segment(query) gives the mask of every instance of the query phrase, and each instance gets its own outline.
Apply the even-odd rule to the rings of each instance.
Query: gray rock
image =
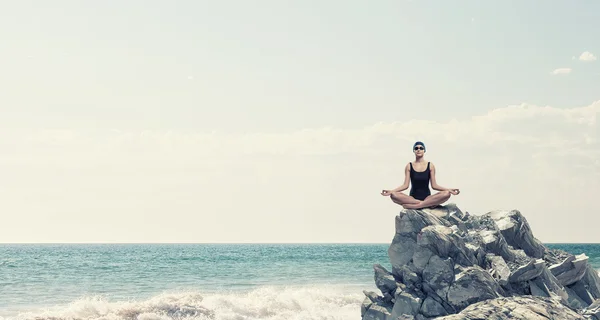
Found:
[[[568,287],[576,293],[579,298],[585,302],[586,307],[590,305],[594,302],[594,299],[590,293],[587,289],[584,283],[580,281],[579,281]]]
[[[586,286],[588,290],[594,299],[600,299],[600,277],[597,270],[596,270],[589,264],[587,264],[585,273],[581,280]]]
[[[573,255],[568,255],[564,260],[559,263],[554,264],[549,267],[549,270],[555,275],[563,273],[568,271],[573,268],[572,262],[577,258]]]
[[[407,315],[414,316],[418,314],[422,301],[419,297],[410,292],[406,291],[403,291],[395,296],[395,301],[394,306],[392,310],[392,319],[396,319],[396,317],[403,315]]]
[[[576,256],[560,250],[546,248],[534,237],[524,217],[517,211],[495,211],[479,216],[463,213],[454,205],[418,210],[402,210],[395,220],[396,232],[388,250],[391,267],[391,273],[380,265],[374,265],[375,283],[384,296],[368,291],[361,307],[362,319],[392,320],[405,319],[421,320],[434,319],[581,319],[582,315],[594,320],[600,312],[600,277],[589,263],[585,254]]]
[[[436,317],[443,316],[448,314],[444,307],[441,304],[431,297],[427,297],[423,302],[421,306],[420,313],[426,317]]]
[[[487,254],[483,247],[479,245],[476,245],[472,243],[465,243],[466,248],[469,250],[474,253],[476,260],[477,258],[477,262],[476,264],[480,266],[484,266],[486,263],[486,256]]]
[[[489,267],[489,271],[493,278],[502,286],[506,285],[508,283],[510,274],[511,274],[510,270],[504,259],[500,256],[493,254],[486,254],[486,262]]]
[[[398,271],[398,272],[403,283],[412,288],[417,287],[415,288],[419,288],[421,285],[421,277],[417,272],[416,268],[411,263],[401,267]]]
[[[453,262],[451,258],[442,258],[438,256],[433,256],[429,261],[428,265],[424,269],[422,277],[422,281],[427,283],[432,290],[436,292],[444,290],[450,286],[454,280],[454,269]]]
[[[377,302],[382,298],[375,293],[376,292],[370,291],[362,290],[364,291],[363,292],[368,299],[372,302]]]
[[[577,293],[568,287],[565,287],[565,291],[567,292],[568,296],[568,298],[567,305],[573,309],[582,309],[588,306],[588,304],[577,295]]]
[[[417,242],[420,247],[426,247],[430,249],[434,254],[444,258],[449,257],[452,246],[450,235],[454,232],[448,227],[437,225],[429,226],[422,229],[420,233],[417,236]]]
[[[450,223],[445,220],[440,219],[434,215],[429,214],[421,210],[402,210],[396,218],[396,224],[395,226],[397,234],[409,235],[413,235],[421,231],[421,229],[427,226],[434,225],[450,226]]]
[[[497,225],[507,242],[513,247],[518,249],[522,249],[530,256],[534,258],[541,258],[544,256],[545,248],[540,241],[535,238],[525,217],[517,210],[512,210],[510,211],[493,211],[487,214],[493,219],[495,220]]]
[[[484,246],[486,251],[502,257],[506,261],[512,261],[516,260],[515,253],[509,248],[507,243],[505,239],[502,235],[499,230],[485,230],[480,232]]]
[[[448,288],[447,296],[448,302],[454,307],[459,310],[479,301],[501,297],[504,292],[497,282],[491,277],[491,275],[481,268],[477,266],[473,266],[468,268],[456,276],[454,283]]]
[[[516,319],[523,320],[584,320],[585,318],[581,315],[558,302],[549,298],[526,296],[521,297],[505,297],[483,301],[471,305],[464,309],[460,313],[436,318],[436,320],[482,320],[486,319],[503,320],[512,320]]]
[[[365,317],[364,316],[366,312],[371,306],[373,303],[373,302],[369,297],[365,297],[361,305],[361,317]]]
[[[392,273],[396,276],[400,276],[399,271],[401,267],[407,265],[411,260],[415,251],[417,244],[416,240],[412,237],[407,235],[396,234],[394,237],[390,246],[388,249],[388,254],[392,267]]]
[[[461,220],[462,221],[464,221],[468,215],[468,213],[463,213],[461,209],[454,203],[449,203],[440,207],[443,207],[449,211],[449,216],[451,217],[455,217]]]
[[[391,316],[393,307],[389,305],[384,305],[377,303],[373,303],[365,312],[361,319],[366,320],[396,320]]]
[[[391,273],[378,263],[373,266],[374,272],[375,283],[378,289],[384,294],[388,293],[392,293],[397,289],[396,281]]]
[[[587,268],[588,257],[584,254],[575,256],[571,256],[561,263],[559,264],[552,265],[549,269],[552,273],[559,281],[563,286],[567,286],[572,284],[582,279],[586,272]]]
[[[437,206],[433,208],[424,208],[420,211],[426,212],[439,218],[446,220],[454,219],[459,221],[463,221],[466,216],[454,203],[450,203],[442,206]]]
[[[531,295],[533,296],[546,297],[550,297],[550,293],[548,289],[543,282],[539,284],[536,284],[536,283],[532,281],[528,281],[530,287]]]
[[[544,268],[546,268],[544,260],[540,259],[535,260],[531,260],[528,264],[521,267],[514,271],[509,277],[509,282],[522,282],[527,281],[540,276]]]
[[[541,275],[532,281],[541,288],[544,287],[548,288],[551,296],[555,296],[560,298],[560,300],[566,303],[568,296],[564,288],[549,270],[548,268],[543,268]]]
[[[448,227],[437,225],[424,227],[417,236],[417,244],[421,247],[428,247],[434,254],[444,258],[450,257],[457,263],[466,266],[477,264],[478,260],[475,256],[473,251],[466,246],[464,240],[454,234],[453,230]]]
[[[418,272],[422,272],[426,266],[429,262],[430,258],[435,254],[427,247],[423,247],[419,246],[418,248],[415,248],[414,253],[412,258],[413,264]]]
[[[582,311],[582,314],[590,319],[600,319],[600,299],[597,299],[589,306]]]

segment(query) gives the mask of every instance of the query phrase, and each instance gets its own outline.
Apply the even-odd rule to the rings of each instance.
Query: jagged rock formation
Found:
[[[600,320],[600,277],[590,264],[585,254],[573,255],[563,251],[548,249],[534,237],[525,217],[518,211],[495,211],[479,216],[463,213],[454,203],[432,209],[402,210],[395,220],[396,233],[388,250],[391,266],[391,272],[378,264],[374,265],[375,283],[381,294],[365,291],[366,296],[361,308],[362,320],[435,319],[453,320],[464,319],[585,319]]]

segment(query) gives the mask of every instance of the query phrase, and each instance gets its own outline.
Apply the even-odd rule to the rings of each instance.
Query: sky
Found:
[[[306,243],[389,243],[394,235],[394,217],[403,209],[379,193],[403,184],[405,164],[414,159],[412,144],[419,139],[427,145],[426,159],[436,165],[439,185],[462,190],[448,201],[471,214],[480,215],[495,210],[520,210],[538,239],[547,243],[600,242],[600,212],[595,200],[600,190],[600,132],[597,120],[600,107],[600,2],[593,0],[571,1],[307,1],[73,1],[13,1],[0,4],[0,178],[0,243]]]

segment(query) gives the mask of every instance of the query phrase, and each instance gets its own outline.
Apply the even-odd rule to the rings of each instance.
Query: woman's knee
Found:
[[[444,197],[450,197],[451,195],[450,191],[446,190],[442,191],[441,192]]]
[[[393,192],[390,194],[390,198],[391,197],[395,199],[400,199],[401,197],[401,192]]]

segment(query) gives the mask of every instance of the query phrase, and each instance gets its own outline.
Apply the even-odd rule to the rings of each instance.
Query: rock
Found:
[[[414,210],[410,209],[401,211],[399,215],[396,218],[396,224],[395,226],[397,234],[409,235],[413,235],[421,231],[421,229],[427,226],[435,225],[450,226],[449,222],[440,219],[435,216],[420,210]]]
[[[443,316],[448,314],[444,307],[441,304],[431,297],[427,297],[423,302],[421,306],[420,312],[423,316],[428,317],[436,317]]]
[[[594,299],[587,289],[585,285],[580,281],[579,281],[569,287],[579,298],[585,302],[585,306],[587,306],[591,305],[594,301]]]
[[[493,254],[486,254],[486,261],[489,267],[488,269],[493,278],[502,286],[506,285],[509,281],[509,277],[511,274],[510,270],[504,259],[500,256]]]
[[[581,281],[584,281],[590,293],[594,298],[595,299],[599,299],[600,297],[600,277],[597,271],[589,264],[587,264],[586,269],[584,276]]]
[[[399,268],[398,272],[403,283],[410,287],[415,288],[420,288],[421,284],[421,278],[416,269],[412,264],[408,264]]]
[[[496,223],[502,234],[508,243],[513,247],[519,249],[523,249],[527,255],[536,258],[542,258],[544,255],[545,249],[541,242],[534,237],[527,221],[523,215],[518,210],[513,210],[509,211],[494,211],[487,214],[496,221]]]
[[[428,247],[434,254],[444,258],[450,257],[457,263],[466,266],[477,264],[478,260],[475,256],[473,251],[466,246],[464,240],[454,234],[454,232],[451,228],[438,225],[433,226],[428,226],[422,229],[420,233],[417,236],[417,244],[421,247]]]
[[[407,291],[403,291],[395,296],[395,301],[394,306],[392,310],[392,319],[396,319],[398,317],[402,315],[407,315],[414,316],[418,314],[422,301],[419,297]]]
[[[583,316],[563,305],[551,299],[539,297],[523,296],[525,297],[506,297],[479,302],[471,305],[460,312],[461,313],[436,318],[436,320],[456,320],[479,319],[510,320],[508,319],[531,320],[585,320]]]
[[[391,319],[392,306],[387,305],[383,305],[374,303],[367,309],[362,317],[363,320],[391,320],[392,318]]]
[[[373,302],[369,297],[365,297],[361,305],[361,317],[365,317],[364,316],[366,312],[371,306],[373,303]]]
[[[381,296],[380,298],[375,292],[371,291],[367,291],[363,290],[363,292],[368,299],[372,302],[377,302],[381,300]]]
[[[567,286],[572,284],[582,279],[585,274],[588,258],[585,254],[575,256],[571,256],[567,258],[560,264],[552,265],[549,269],[552,273],[559,281],[563,286]]]
[[[388,255],[390,259],[392,266],[392,272],[396,277],[400,276],[399,270],[403,266],[409,263],[412,258],[417,244],[416,240],[408,235],[396,234],[388,250]]]
[[[545,285],[544,283],[539,284],[539,285],[532,281],[528,281],[529,285],[529,288],[532,296],[546,297],[550,297],[550,293],[548,289]]]
[[[516,260],[516,256],[514,252],[509,248],[507,243],[505,239],[502,235],[499,230],[485,230],[480,232],[482,239],[483,244],[486,251],[502,257],[506,261],[512,261]]]
[[[522,282],[527,281],[540,276],[542,272],[545,267],[545,262],[541,258],[536,260],[532,260],[526,265],[520,267],[512,273],[509,277],[509,282]]]
[[[413,264],[418,272],[422,272],[426,266],[429,262],[430,259],[434,254],[429,248],[425,247],[419,247],[418,249],[414,250],[413,256],[412,258]]]
[[[542,272],[539,277],[532,280],[539,288],[543,289],[544,287],[547,288],[550,293],[550,296],[558,297],[560,301],[567,302],[568,295],[565,290],[565,289],[554,276],[549,270],[548,268],[543,268]]]
[[[567,305],[573,309],[579,310],[584,308],[589,305],[582,299],[578,296],[576,292],[571,289],[567,287],[565,289],[568,295],[568,298]]]
[[[598,319],[600,320],[600,300],[597,300],[581,312],[585,316],[595,320]]]
[[[456,276],[454,283],[448,288],[447,297],[449,303],[458,310],[462,309],[473,303],[489,299],[501,297],[504,292],[503,291],[498,283],[493,279],[489,273],[477,266],[467,268]]]
[[[424,208],[420,210],[422,211],[434,215],[439,218],[442,218],[446,220],[450,220],[461,221],[465,218],[465,214],[453,203],[442,206],[437,206],[433,208]]]
[[[384,295],[387,293],[392,293],[397,289],[396,281],[391,273],[378,263],[373,266],[375,273],[375,283],[378,288]]]
[[[395,233],[388,250],[391,272],[381,265],[374,265],[374,280],[382,295],[365,291],[366,296],[361,306],[362,319],[392,320],[405,319],[421,320],[430,319],[580,319],[600,319],[600,278],[585,254],[573,255],[563,251],[546,248],[535,238],[524,216],[518,210],[504,211],[493,211],[480,216],[464,213],[453,204],[428,209],[416,210],[402,210],[395,220]]]
[[[453,262],[451,258],[442,258],[438,256],[433,256],[429,261],[428,265],[423,269],[422,281],[427,283],[432,290],[436,292],[443,290],[445,291],[452,283],[454,280],[454,271]]]

